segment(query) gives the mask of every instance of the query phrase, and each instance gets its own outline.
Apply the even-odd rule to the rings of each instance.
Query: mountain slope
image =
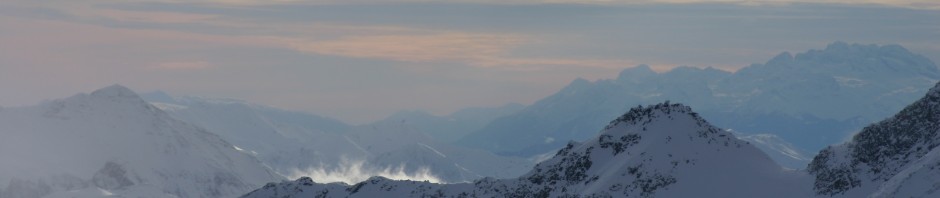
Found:
[[[906,107],[894,116],[867,127],[857,134],[847,143],[829,147],[821,151],[808,166],[808,171],[816,176],[815,189],[816,193],[824,195],[851,197],[866,196],[882,188],[882,193],[891,193],[903,188],[922,187],[923,183],[915,180],[939,174],[937,168],[937,148],[940,144],[940,95],[940,84],[936,84],[923,98]],[[936,185],[932,191],[925,189],[918,190],[936,195]],[[907,181],[913,181],[919,185],[898,185]],[[914,171],[919,174],[913,176]]]
[[[312,197],[316,196],[339,197],[366,197],[375,196],[398,197],[552,197],[576,196],[591,197],[630,196],[653,197],[803,197],[811,195],[808,176],[800,172],[784,170],[756,148],[744,141],[736,139],[732,134],[712,126],[684,105],[664,103],[645,107],[637,107],[613,121],[597,136],[582,143],[571,142],[551,159],[539,163],[533,170],[519,178],[498,180],[489,178],[469,183],[443,185],[411,181],[397,181],[380,178],[374,178],[351,186],[339,184],[317,184],[304,177],[296,181],[269,184],[242,197]]]
[[[167,112],[175,118],[189,122],[207,129],[226,139],[241,149],[255,154],[258,158],[278,172],[286,175],[292,170],[304,165],[332,164],[341,160],[341,156],[360,156],[368,154],[361,151],[348,142],[343,135],[353,127],[332,119],[300,112],[287,111],[236,100],[189,97],[174,98],[162,92],[143,94],[148,101]],[[324,149],[331,148],[327,153]]]
[[[940,71],[934,63],[897,45],[865,45],[836,42],[821,50],[812,50],[794,55],[782,53],[763,64],[754,64],[732,73],[710,68],[679,67],[663,73],[653,72],[648,66],[642,65],[623,70],[617,78],[592,82],[581,79],[575,80],[555,94],[542,99],[518,112],[495,120],[485,127],[458,141],[462,145],[485,149],[501,154],[527,156],[544,153],[560,147],[568,140],[580,141],[592,137],[606,121],[633,106],[667,100],[676,101],[698,107],[701,114],[711,118],[711,122],[745,134],[767,133],[777,135],[802,150],[817,150],[842,140],[865,125],[890,115],[920,96],[940,78]]]
[[[250,155],[237,151],[231,144],[201,128],[172,118],[164,112],[144,101],[128,88],[115,85],[86,94],[81,94],[31,107],[6,108],[0,111],[0,160],[0,185],[3,189],[1,197],[40,197],[48,195],[54,197],[100,197],[107,195],[134,197],[228,197],[246,192],[257,185],[282,179]]]
[[[413,178],[434,177],[436,182],[462,182],[487,177],[507,178],[521,175],[535,163],[516,157],[497,156],[484,151],[455,146],[437,141],[411,124],[400,121],[388,121],[356,126],[350,126],[332,119],[301,112],[293,112],[237,100],[190,97],[172,97],[160,91],[145,95],[153,104],[164,109],[174,117],[198,125],[216,133],[245,151],[252,153],[266,164],[274,168],[277,172],[291,177],[310,176],[320,182],[342,181],[352,183],[377,175],[422,176]],[[478,112],[471,111],[450,116],[464,120],[472,120]]]
[[[940,196],[940,180],[936,179],[940,177],[940,149],[933,149],[923,157],[910,165],[904,170],[899,172],[889,180],[885,181],[871,197],[935,197]]]

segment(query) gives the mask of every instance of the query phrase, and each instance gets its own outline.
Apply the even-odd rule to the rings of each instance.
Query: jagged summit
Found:
[[[937,66],[931,61],[925,57],[912,53],[900,45],[850,44],[843,42],[835,42],[830,44],[824,50],[811,50],[793,55],[788,52],[784,52],[776,56],[764,64],[756,64],[737,71],[741,73],[766,73],[770,71],[782,72],[797,69],[809,70],[810,73],[828,73],[855,76],[870,76],[874,74],[883,75],[896,73],[900,75],[917,76],[924,75],[934,78],[940,77]]]
[[[940,77],[940,72],[935,64],[926,57],[912,53],[905,48],[899,45],[880,45],[870,44],[866,45],[854,43],[850,44],[843,42],[836,42],[829,45],[823,50],[811,50],[807,52],[798,54],[794,57],[795,61],[790,64],[802,68],[814,68],[817,70],[836,70],[849,75],[853,75],[865,77],[877,74],[881,76],[888,75],[915,76],[926,76],[932,78],[936,78]]]
[[[670,103],[670,101],[666,101],[661,103],[644,107],[643,106],[639,106],[632,108],[626,113],[612,121],[610,123],[605,129],[613,128],[614,126],[625,122],[629,124],[635,125],[641,122],[646,123],[653,122],[657,115],[664,114],[668,115],[674,113],[690,115],[699,124],[705,123],[705,120],[701,118],[698,114],[692,111],[691,107],[678,103]]]
[[[927,97],[928,97],[934,96],[940,94],[940,82],[938,82],[935,86],[929,89],[927,93]]]
[[[641,64],[633,67],[627,68],[621,71],[618,76],[618,80],[623,81],[636,80],[656,75],[656,72],[652,70],[650,66],[645,64]]]

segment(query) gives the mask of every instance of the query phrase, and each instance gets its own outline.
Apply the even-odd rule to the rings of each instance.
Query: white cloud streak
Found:
[[[303,169],[294,169],[288,176],[289,179],[296,179],[304,176],[309,177],[315,182],[322,183],[343,182],[349,184],[353,184],[367,180],[371,177],[380,176],[391,179],[398,180],[427,181],[433,183],[440,183],[443,181],[432,174],[430,168],[426,167],[422,167],[413,172],[409,172],[405,171],[404,165],[393,167],[384,167],[378,168],[364,166],[365,162],[361,160],[350,160],[344,159],[334,168],[324,168],[324,166],[314,167],[310,167]]]

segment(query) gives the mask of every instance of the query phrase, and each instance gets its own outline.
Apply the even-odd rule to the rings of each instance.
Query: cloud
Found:
[[[307,42],[295,42],[291,45],[298,50],[320,54],[353,57],[387,59],[412,62],[443,61],[471,61],[491,58],[505,54],[509,49],[522,43],[524,38],[517,36],[482,34],[454,33],[419,35],[387,35],[346,37],[334,40]]]
[[[483,34],[477,33],[421,33],[413,34],[350,36],[332,40],[318,41],[307,41],[296,39],[284,39],[288,44],[298,51],[326,55],[362,58],[382,59],[409,62],[456,62],[485,67],[500,67],[515,70],[537,70],[555,66],[574,66],[612,68],[620,68],[637,64],[636,62],[624,60],[571,59],[563,58],[525,57],[518,57],[511,54],[512,49],[532,42],[534,39],[528,37],[517,35]]]
[[[114,9],[90,8],[83,9],[71,9],[67,11],[74,16],[92,18],[104,18],[117,21],[128,22],[162,23],[209,23],[210,21],[219,17],[218,15],[189,13],[157,11],[133,11]]]
[[[427,181],[433,183],[440,183],[443,181],[432,174],[428,167],[422,167],[417,169],[417,171],[409,173],[404,170],[405,166],[377,168],[364,166],[364,161],[342,159],[337,168],[329,169],[321,167],[310,167],[302,170],[298,169],[293,170],[288,177],[293,180],[304,176],[309,177],[315,182],[322,183],[343,182],[349,184],[353,184],[364,181],[374,176],[380,176],[395,180]]]

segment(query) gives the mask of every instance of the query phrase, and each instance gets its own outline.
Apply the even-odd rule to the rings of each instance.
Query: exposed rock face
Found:
[[[936,85],[924,97],[903,109],[894,116],[865,128],[845,144],[829,147],[821,151],[808,166],[807,170],[816,176],[815,189],[816,193],[829,196],[842,195],[849,197],[854,196],[863,196],[873,193],[882,185],[907,169],[914,168],[922,168],[925,164],[915,166],[919,161],[928,160],[925,156],[940,146],[940,93],[940,84]]]

